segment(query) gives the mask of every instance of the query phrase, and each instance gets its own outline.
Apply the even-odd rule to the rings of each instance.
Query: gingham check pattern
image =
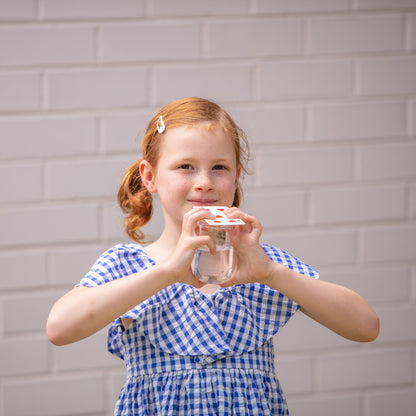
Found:
[[[121,392],[114,414],[121,415],[288,415],[284,397],[274,373],[273,336],[298,308],[296,304],[280,293],[266,286],[259,284],[242,285],[221,289],[212,295],[204,294],[191,286],[178,283],[164,289],[122,316],[135,319],[128,329],[124,330],[120,319],[115,320],[108,331],[108,348],[110,352],[124,359],[127,371],[127,381]],[[155,264],[146,254],[141,246],[133,244],[115,246],[101,256],[80,284],[87,286],[95,286],[145,269]],[[263,245],[263,249],[272,260],[283,264],[303,274],[316,278],[318,274],[314,269],[287,253],[271,246]]]

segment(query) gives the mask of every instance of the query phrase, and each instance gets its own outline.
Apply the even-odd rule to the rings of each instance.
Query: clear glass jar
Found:
[[[234,260],[233,248],[229,243],[228,234],[232,229],[233,226],[227,225],[209,225],[201,220],[197,232],[198,235],[207,235],[211,236],[216,246],[216,254],[212,255],[207,246],[201,246],[196,250],[192,265],[194,275],[201,281],[205,283],[221,284],[228,280],[233,272]]]

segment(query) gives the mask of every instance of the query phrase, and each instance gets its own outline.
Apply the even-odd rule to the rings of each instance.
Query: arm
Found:
[[[357,293],[342,286],[305,276],[281,264],[272,262],[259,244],[259,240],[262,230],[261,224],[256,218],[246,214],[234,208],[225,213],[231,218],[241,218],[248,224],[236,231],[232,242],[236,256],[236,266],[232,278],[222,286],[254,282],[262,283],[273,288],[297,303],[305,314],[338,334],[348,339],[363,342],[368,342],[377,338],[379,331],[379,318],[368,303]]]
[[[191,271],[191,262],[196,248],[203,244],[213,247],[213,243],[208,236],[195,236],[193,231],[198,221],[210,215],[206,210],[198,209],[185,214],[179,239],[171,254],[166,260],[140,272],[93,287],[76,287],[58,300],[52,308],[49,315],[46,328],[48,337],[54,345],[64,345],[80,340],[97,332],[114,320],[164,288],[177,282],[181,282],[200,287],[204,285],[197,280]]]
[[[301,306],[301,311],[310,317],[336,333],[352,341],[369,342],[377,338],[379,331],[379,320],[376,314],[369,304],[357,293],[345,287],[320,280],[310,278],[294,271],[281,264],[273,263],[271,267],[270,274],[266,281],[269,286],[279,291]]]
[[[95,333],[123,314],[170,284],[172,280],[171,276],[163,266],[156,265],[144,271],[94,287],[77,287],[73,289],[57,301],[50,312],[47,323],[47,336],[54,345],[65,345],[82,339]]]

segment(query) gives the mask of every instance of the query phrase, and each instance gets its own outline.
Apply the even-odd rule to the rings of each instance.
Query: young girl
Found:
[[[214,103],[204,99],[190,98],[176,101],[162,108],[149,123],[142,145],[142,158],[127,169],[118,194],[119,203],[127,215],[125,223],[127,233],[137,244],[120,244],[102,254],[90,271],[75,288],[61,298],[52,308],[47,325],[48,338],[56,345],[72,343],[93,334],[112,322],[108,334],[108,350],[123,359],[126,365],[127,379],[116,404],[115,415],[288,415],[287,406],[274,369],[273,336],[299,308],[307,315],[345,338],[363,342],[373,341],[378,335],[379,324],[377,315],[362,297],[346,288],[319,280],[317,271],[284,251],[258,242],[263,229],[256,218],[243,212],[238,208],[241,196],[240,183],[241,172],[246,169],[248,150],[243,133],[224,110]],[[214,243],[209,236],[198,236],[195,232],[199,221],[213,217],[203,206],[228,206],[226,213],[229,219],[241,218],[246,224],[234,228],[231,237],[235,258],[235,267],[231,278],[221,286],[199,282],[192,272],[191,265],[195,250],[203,244],[214,250]],[[164,231],[156,241],[143,247],[144,236],[139,229],[150,220],[152,212],[152,196],[158,194],[165,221]]]

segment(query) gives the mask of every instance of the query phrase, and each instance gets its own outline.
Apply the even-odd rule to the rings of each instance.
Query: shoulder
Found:
[[[138,244],[131,243],[129,244],[119,244],[111,248],[105,252],[101,255],[97,262],[116,265],[119,264],[123,266],[128,270],[129,268],[133,268],[135,272],[141,269],[146,269],[149,265],[155,264],[145,251],[144,247]]]
[[[120,244],[116,245],[105,252],[101,255],[99,259],[107,259],[115,261],[117,260],[123,262],[123,261],[127,262],[132,261],[140,263],[145,263],[150,260],[143,246],[138,244],[131,243],[129,244]]]
[[[277,263],[283,264],[291,269],[296,271],[302,274],[310,276],[315,278],[319,278],[319,272],[298,258],[287,252],[279,248],[277,248],[267,244],[261,244],[262,248],[271,260]]]
[[[85,277],[81,280],[81,285],[92,286],[110,281],[115,279],[133,274],[152,266],[154,263],[148,256],[142,246],[137,244],[119,244],[102,253]]]

